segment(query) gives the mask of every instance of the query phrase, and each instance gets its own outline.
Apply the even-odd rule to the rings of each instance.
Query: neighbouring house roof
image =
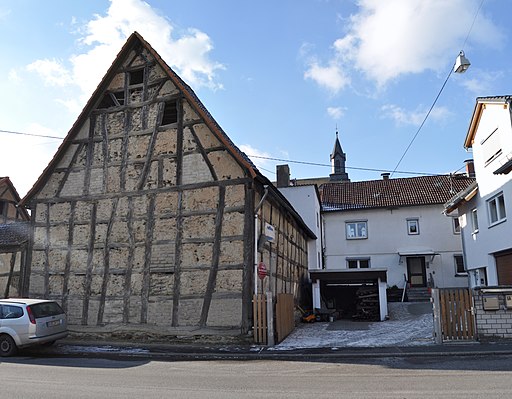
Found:
[[[494,174],[507,174],[511,172],[512,170],[512,159],[510,159],[507,161],[501,166],[492,173]],[[509,156],[512,155],[512,154],[509,154]]]
[[[477,129],[482,113],[483,109],[485,109],[485,104],[507,104],[512,102],[512,95],[504,95],[500,96],[479,97],[476,99],[476,103],[470,123],[464,144],[464,147],[467,149],[472,147],[473,142]]]
[[[21,203],[21,199],[17,191],[14,186],[9,177],[0,177],[0,200],[6,198],[6,193],[9,192],[13,197],[16,203],[15,205],[17,206]],[[30,220],[30,216],[28,212],[24,207],[20,207],[19,212],[24,220]]]
[[[13,222],[15,223],[4,224],[0,224],[0,249],[8,247],[16,247],[28,242],[30,235],[30,222]]]
[[[449,213],[460,207],[464,203],[469,201],[478,191],[478,185],[476,181],[475,181],[464,189],[459,192],[447,201],[444,205],[445,213]]]
[[[412,206],[444,204],[457,193],[465,189],[476,180],[460,174],[454,175],[426,176],[407,178],[388,179],[354,182],[327,183],[320,186],[320,191],[323,211],[335,211]]]

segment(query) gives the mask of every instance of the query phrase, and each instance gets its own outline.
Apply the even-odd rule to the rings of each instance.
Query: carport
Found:
[[[388,314],[386,291],[387,285],[387,269],[382,268],[376,269],[356,269],[322,270],[310,271],[311,280],[319,285],[322,305],[321,311],[332,312],[336,312],[343,318],[347,318],[352,317],[357,310],[361,307],[361,303],[375,302],[378,308],[376,316],[378,320],[382,321],[386,319]]]

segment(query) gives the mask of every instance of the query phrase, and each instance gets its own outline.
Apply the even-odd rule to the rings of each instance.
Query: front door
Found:
[[[426,276],[425,257],[407,257],[407,264],[408,280],[411,287],[426,287]]]

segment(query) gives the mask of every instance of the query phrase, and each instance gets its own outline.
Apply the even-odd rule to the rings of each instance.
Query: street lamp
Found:
[[[453,71],[453,72],[458,73],[463,73],[469,68],[470,64],[469,60],[466,58],[463,51],[460,51],[459,55],[457,56]]]

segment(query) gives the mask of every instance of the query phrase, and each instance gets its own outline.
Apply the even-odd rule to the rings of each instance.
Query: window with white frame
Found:
[[[487,205],[489,217],[489,225],[491,226],[500,222],[504,221],[506,218],[505,203],[503,193],[500,193],[487,201]]]
[[[473,234],[478,233],[479,229],[478,221],[478,217],[477,208],[475,208],[471,210],[471,216],[472,228],[472,232]]]
[[[346,227],[346,238],[349,239],[366,239],[368,234],[367,229],[367,221],[350,221],[352,222],[347,222],[345,223]]]
[[[455,271],[455,275],[458,276],[465,276],[467,275],[467,271],[465,269],[463,257],[462,255],[454,255]]]
[[[452,221],[453,223],[453,230],[454,234],[460,234],[461,231],[459,218],[458,217],[454,217]]]
[[[409,235],[418,235],[419,233],[419,219],[415,219],[407,219],[407,230]]]
[[[347,267],[350,269],[370,268],[370,259],[368,258],[354,258],[352,259],[347,259]]]

